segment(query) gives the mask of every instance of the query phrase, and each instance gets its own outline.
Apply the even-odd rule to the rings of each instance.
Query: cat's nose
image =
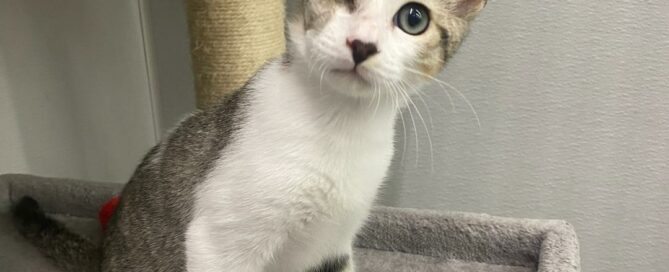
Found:
[[[377,50],[376,44],[363,42],[357,39],[353,40],[354,41],[347,40],[347,46],[351,49],[354,62],[356,66],[366,60],[370,57],[378,53],[378,48]]]

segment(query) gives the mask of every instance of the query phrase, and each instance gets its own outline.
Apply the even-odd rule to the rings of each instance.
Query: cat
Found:
[[[183,121],[163,140],[149,151],[121,193],[119,206],[112,217],[100,247],[73,233],[43,213],[33,198],[25,197],[14,208],[14,214],[21,232],[66,271],[182,271],[289,272],[356,271],[352,256],[352,241],[369,213],[378,190],[386,175],[393,154],[394,127],[399,110],[408,103],[408,97],[436,76],[463,41],[471,22],[487,3],[483,0],[302,0],[294,18],[288,20],[288,50],[283,57],[269,62],[242,88],[216,106],[194,113]]]

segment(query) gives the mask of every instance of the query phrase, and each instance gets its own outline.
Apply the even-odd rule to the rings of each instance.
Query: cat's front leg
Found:
[[[353,255],[348,255],[348,261],[344,267],[343,267],[341,271],[344,272],[354,272],[356,271],[353,259]]]
[[[341,253],[334,256],[325,258],[323,262],[319,266],[307,271],[310,272],[355,272],[355,266],[353,260],[353,251],[351,246],[345,246]]]
[[[341,266],[341,270],[339,271],[346,272],[354,272],[355,270],[355,266],[353,258],[353,252],[352,241],[351,243],[347,243],[344,247],[343,253],[340,258]]]
[[[309,270],[306,272],[353,272],[355,271],[351,255],[345,254],[341,254],[340,256],[327,258],[324,260],[322,264],[315,268]]]
[[[188,230],[186,237],[187,272],[217,272],[224,271],[247,272],[262,272],[272,259],[277,250],[286,239],[283,232],[275,228],[241,227],[234,225],[223,224],[219,222],[213,223],[205,217],[194,219]]]
[[[348,260],[342,271],[345,272],[354,272],[356,271],[354,262],[352,246],[349,246],[347,252]]]

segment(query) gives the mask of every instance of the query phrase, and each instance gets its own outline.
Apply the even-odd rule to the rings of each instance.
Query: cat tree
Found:
[[[376,207],[355,243],[355,259],[358,272],[553,272],[580,272],[578,241],[572,227],[564,221],[501,218],[482,214],[476,214]],[[99,207],[112,196],[120,192],[122,184],[47,178],[25,175],[0,175],[0,271],[59,271],[15,230],[8,211],[10,205],[25,195],[33,196],[46,211],[71,228],[97,242],[102,231],[96,218]]]
[[[284,4],[282,0],[187,0],[187,5],[193,64],[198,107],[203,108],[214,103],[244,85],[247,80],[269,59],[278,56],[285,51],[284,24]]]

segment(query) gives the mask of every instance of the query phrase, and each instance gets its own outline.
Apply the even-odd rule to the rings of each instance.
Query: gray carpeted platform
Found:
[[[536,220],[501,218],[478,214],[448,213],[431,211],[377,207],[356,243],[356,257],[358,272],[387,271],[437,271],[454,272],[477,271],[512,272],[571,272],[580,271],[578,242],[572,227],[565,222],[554,220]],[[62,179],[53,179],[24,175],[1,175],[0,180],[0,271],[58,271],[15,231],[8,213],[10,204],[24,195],[31,195],[41,203],[46,211],[55,215],[63,222],[82,233],[95,239],[99,238],[100,230],[95,217],[101,204],[121,189],[119,184],[90,182]]]

